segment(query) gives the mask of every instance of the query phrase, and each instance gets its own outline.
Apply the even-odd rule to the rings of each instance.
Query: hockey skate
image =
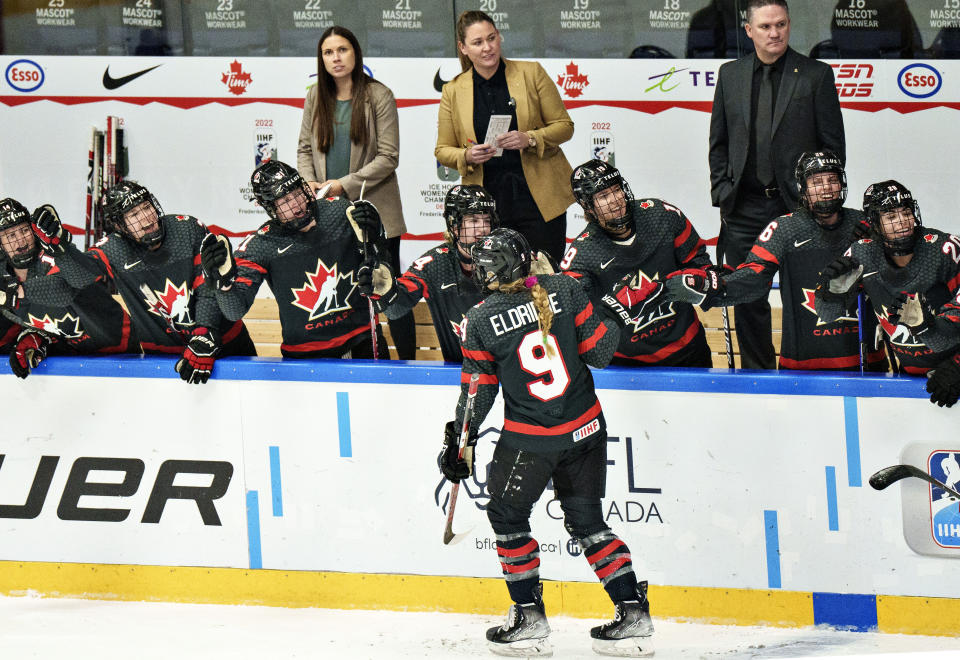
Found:
[[[542,585],[538,584],[533,590],[533,602],[526,604],[512,604],[507,614],[506,621],[502,626],[488,629],[486,633],[489,649],[497,655],[516,657],[548,657],[553,655],[553,650],[547,639],[551,631],[545,613],[542,597]]]
[[[652,640],[654,629],[649,612],[649,604],[646,597],[647,584],[645,581],[638,584],[636,600],[618,602],[615,606],[615,616],[612,621],[591,629],[592,647],[595,652],[601,655],[623,657],[648,657],[654,655]]]

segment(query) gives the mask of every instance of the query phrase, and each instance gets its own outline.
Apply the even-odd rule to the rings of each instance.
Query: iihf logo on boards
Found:
[[[960,548],[960,503],[941,488],[931,485],[930,507],[931,523],[931,532],[934,540],[939,546],[947,548]],[[958,463],[958,452],[941,451],[932,453],[929,462],[929,474],[951,488],[956,488],[960,479],[960,463]]]
[[[613,133],[609,130],[594,130],[591,135],[591,158],[599,160],[608,164],[615,168],[614,141]],[[609,129],[611,125],[609,122],[593,122],[594,128]]]

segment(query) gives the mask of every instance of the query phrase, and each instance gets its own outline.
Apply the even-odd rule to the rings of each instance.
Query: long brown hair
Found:
[[[330,27],[322,33],[317,45],[317,99],[313,121],[313,129],[317,139],[317,146],[321,152],[327,153],[333,142],[334,130],[335,103],[337,94],[336,83],[324,66],[322,53],[324,41],[332,35],[341,36],[349,42],[354,51],[355,61],[354,68],[351,73],[352,85],[352,117],[350,131],[351,143],[366,144],[368,137],[366,120],[368,84],[374,80],[364,73],[362,50],[356,37],[349,29],[336,25]]]
[[[472,63],[468,57],[460,51],[459,45],[465,43],[465,35],[468,28],[476,23],[487,22],[497,29],[496,24],[488,14],[479,10],[469,10],[461,13],[456,21],[456,28],[457,54],[462,67],[462,71],[466,71],[472,67]]]

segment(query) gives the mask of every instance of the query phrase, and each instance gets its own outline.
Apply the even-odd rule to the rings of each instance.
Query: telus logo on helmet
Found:
[[[129,515],[131,509],[99,507],[80,507],[80,499],[85,496],[129,498],[138,492],[145,469],[144,461],[135,458],[95,457],[78,457],[73,463],[57,508],[57,517],[62,520],[109,522],[123,522]],[[166,460],[160,466],[140,523],[159,523],[167,501],[177,499],[194,500],[204,525],[220,527],[221,521],[213,502],[226,494],[233,475],[233,464],[223,461]],[[25,505],[0,504],[0,518],[28,520],[38,518],[43,508],[61,456],[41,456]],[[209,487],[193,487],[173,485],[179,474],[204,474],[212,477]],[[88,481],[90,473],[103,471],[123,473],[122,481],[99,482]],[[0,467],[6,455],[0,453]]]

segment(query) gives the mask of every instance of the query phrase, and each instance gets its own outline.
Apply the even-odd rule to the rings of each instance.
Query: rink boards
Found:
[[[172,358],[51,358],[26,381],[0,375],[7,411],[0,454],[0,515],[5,533],[0,549],[0,592],[129,599],[501,613],[506,601],[491,531],[485,517],[487,467],[503,416],[499,400],[482,428],[476,474],[461,487],[454,529],[469,532],[461,544],[445,547],[441,541],[449,490],[435,464],[444,422],[451,417],[458,394],[459,368],[436,363],[305,361],[235,358],[221,360],[207,386],[189,386],[175,377]],[[871,473],[887,465],[909,462],[947,480],[960,452],[955,410],[938,409],[926,401],[921,379],[705,370],[609,370],[594,372],[609,429],[606,521],[629,544],[638,573],[650,581],[655,615],[726,623],[829,624],[865,630],[956,634],[960,505],[918,479],[908,479],[879,493],[866,484]],[[541,545],[541,573],[550,610],[583,616],[606,617],[610,606],[577,546],[564,532],[559,506],[548,490],[533,511],[533,533]]]

